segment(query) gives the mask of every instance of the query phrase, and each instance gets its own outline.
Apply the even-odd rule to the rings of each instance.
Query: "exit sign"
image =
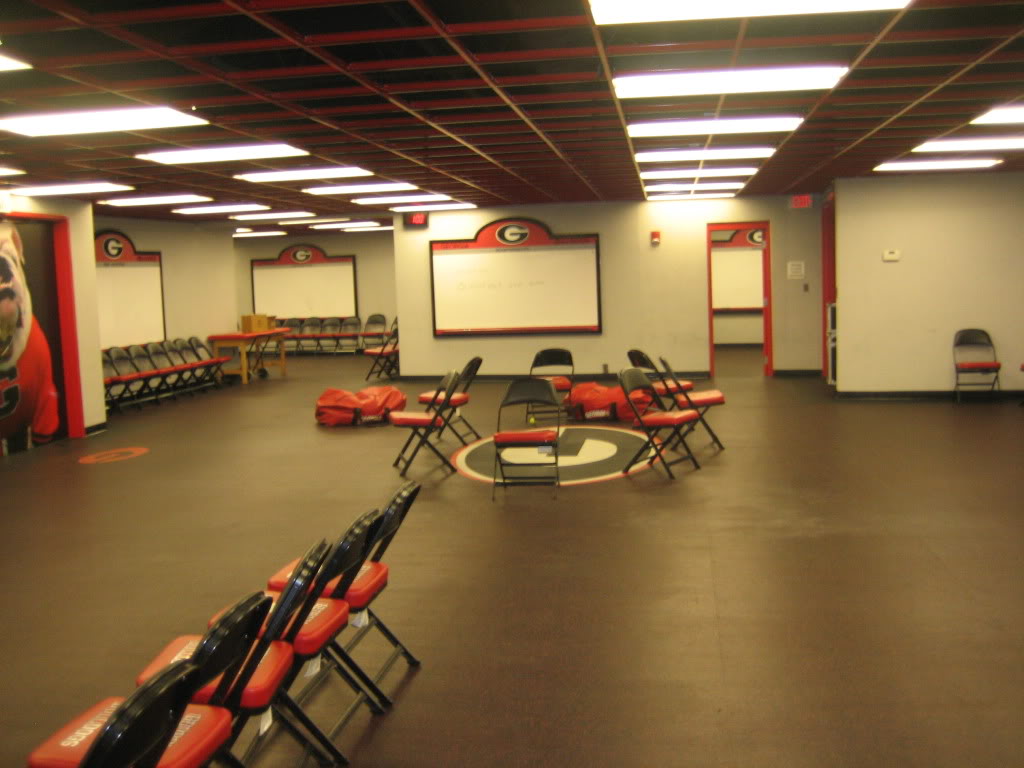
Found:
[[[794,209],[798,209],[811,208],[813,205],[813,199],[811,194],[802,194],[800,195],[791,195],[789,208]]]
[[[427,227],[429,222],[428,213],[424,212],[410,212],[403,214],[403,222],[405,227],[415,227],[420,228]]]

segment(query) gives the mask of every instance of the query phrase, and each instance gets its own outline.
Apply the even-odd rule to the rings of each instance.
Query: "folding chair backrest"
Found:
[[[173,366],[179,366],[184,365],[186,361],[181,353],[178,349],[173,341],[167,340],[162,345],[167,358]]]
[[[369,551],[367,559],[375,562],[379,562],[397,533],[417,496],[421,487],[418,483],[410,481],[402,485],[395,493],[384,508],[380,524],[375,533],[375,540],[370,542]]]
[[[104,378],[110,378],[118,375],[117,371],[106,350],[101,353],[101,359]]]
[[[362,324],[360,318],[357,316],[345,317],[341,322],[340,333],[359,333],[362,329]]]
[[[111,363],[118,375],[125,375],[140,372],[135,366],[127,350],[122,347],[112,347],[107,350],[107,355]]]
[[[321,332],[322,325],[320,317],[309,317],[304,320],[301,327],[301,333],[306,334],[317,334]]]
[[[241,600],[222,614],[207,631],[191,655],[189,660],[198,667],[198,685],[202,687],[221,674],[222,678],[208,703],[219,706],[225,699],[234,679],[259,635],[260,630],[270,610],[273,600],[263,592],[256,592]]]
[[[626,399],[638,420],[643,414],[653,410],[667,410],[657,393],[653,383],[644,370],[638,367],[631,367],[619,372],[619,382]],[[640,403],[649,398],[649,404],[641,407]],[[643,397],[637,397],[638,392]]]
[[[78,768],[154,768],[172,739],[190,698],[196,690],[197,668],[185,659],[171,664],[134,691],[111,715],[81,762]]]
[[[362,515],[355,521],[330,550],[314,582],[310,597],[300,610],[286,639],[292,639],[329,582],[336,578],[341,577],[336,587],[328,597],[343,598],[355,579],[366,557],[367,541],[381,515],[380,511],[375,509]]]
[[[321,333],[330,334],[340,333],[342,321],[339,317],[328,317],[330,318],[325,318],[321,324]]]
[[[194,336],[189,339],[189,343],[200,360],[208,360],[213,358],[213,354],[207,345],[202,340]]]
[[[171,343],[185,361],[190,363],[199,362],[200,360],[193,347],[183,338],[178,338]]]
[[[167,354],[161,342],[152,342],[145,345],[145,351],[157,369],[172,367],[173,364]]]
[[[953,349],[955,362],[978,361],[997,361],[994,345],[988,332],[982,329],[969,328],[958,330],[954,336]]]
[[[482,357],[474,357],[467,362],[460,374],[457,391],[463,393],[467,392],[470,386],[473,382],[482,364]]]
[[[141,345],[131,345],[126,349],[134,366],[140,371],[150,371],[157,368],[146,351]]]
[[[282,327],[290,328],[292,333],[301,333],[302,321],[300,318],[287,318],[284,322]]]
[[[518,405],[537,405],[551,408],[560,422],[561,410],[559,400],[553,383],[547,379],[532,377],[520,377],[511,381],[499,406],[497,427],[496,431],[500,432],[502,416],[505,408]]]
[[[664,357],[658,357],[662,367],[659,373],[662,380],[668,388],[669,378],[674,386],[665,392],[673,391],[685,394],[687,389],[678,378],[674,370]]]
[[[388,328],[385,314],[375,313],[369,316],[365,325],[364,331],[368,333],[382,333]]]
[[[558,348],[551,348],[541,350],[537,352],[531,365],[530,372],[532,376],[535,369],[540,368],[557,366],[574,368],[574,364],[572,354],[568,349]]]

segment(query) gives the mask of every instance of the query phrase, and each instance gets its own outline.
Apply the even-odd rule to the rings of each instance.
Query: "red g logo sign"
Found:
[[[495,234],[496,238],[502,243],[508,245],[519,245],[526,241],[529,237],[530,232],[526,227],[519,224],[509,224],[499,228]]]

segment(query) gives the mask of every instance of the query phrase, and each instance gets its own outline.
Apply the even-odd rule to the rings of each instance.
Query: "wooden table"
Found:
[[[212,335],[207,338],[212,343],[214,357],[225,355],[234,357],[234,350],[238,350],[239,368],[223,368],[222,373],[232,375],[240,375],[243,384],[247,384],[253,374],[262,378],[267,376],[267,367],[271,366],[280,368],[282,375],[286,375],[286,362],[284,346],[280,338],[290,333],[292,329],[284,327],[266,331]],[[276,357],[267,357],[265,353],[268,345],[274,339],[278,340],[278,353]]]

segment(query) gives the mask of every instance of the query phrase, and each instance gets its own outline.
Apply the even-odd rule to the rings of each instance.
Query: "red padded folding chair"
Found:
[[[560,412],[563,408],[563,404],[574,386],[575,380],[573,355],[570,350],[562,348],[549,348],[540,350],[536,353],[530,367],[529,376],[550,381],[559,397],[558,404],[554,409],[537,404],[529,404],[526,409],[527,417],[535,419],[546,417],[553,415],[560,419]]]
[[[461,409],[470,402],[470,397],[468,391],[482,363],[482,358],[475,357],[467,362],[460,374],[456,389],[451,400],[451,417],[445,427],[437,433],[437,439],[443,438],[444,430],[449,429],[453,432],[463,445],[468,444],[469,439],[480,439],[481,435],[468,421],[462,413]],[[433,410],[442,401],[444,394],[443,390],[434,389],[421,393],[418,397],[418,402],[427,406],[427,410]],[[458,426],[465,426],[465,432],[459,432]]]
[[[619,372],[619,382],[635,418],[633,426],[646,434],[647,440],[622,470],[624,475],[649,452],[654,451],[646,463],[653,465],[655,461],[660,460],[670,478],[675,479],[670,466],[683,461],[690,461],[696,470],[701,467],[687,444],[685,434],[692,423],[700,419],[696,410],[667,410],[657,392],[654,384],[642,369],[635,367]],[[686,454],[670,462],[665,457],[663,451],[681,446]],[[663,430],[669,430],[668,438],[661,442],[659,436]]]
[[[392,378],[399,373],[399,337],[397,327],[394,327],[382,346],[363,349],[363,354],[370,357],[374,360],[364,380],[369,380],[371,376]]]
[[[449,459],[429,440],[433,435],[440,432],[450,421],[452,408],[451,404],[459,379],[459,371],[450,371],[441,381],[437,389],[445,394],[438,404],[424,412],[402,411],[391,411],[388,416],[390,423],[394,426],[410,429],[411,433],[393,463],[394,467],[400,467],[400,473],[403,477],[421,448],[425,446],[452,472],[457,471]]]
[[[705,415],[710,408],[725,404],[725,395],[719,390],[703,390],[699,391],[688,389],[677,377],[674,371],[665,358],[661,356],[660,360],[664,375],[664,380],[676,386],[675,403],[680,409],[689,410],[696,410],[699,415],[699,421],[719,449],[724,449],[724,445],[707,421]],[[687,434],[697,426],[695,422],[686,433]]]
[[[553,382],[546,378],[516,378],[511,382],[499,407],[496,432],[493,437],[495,453],[492,492],[493,501],[497,486],[522,485],[552,485],[556,490],[559,484],[559,462],[558,441],[562,424],[560,399]],[[554,413],[556,420],[554,428],[516,430],[502,430],[502,420],[504,409],[520,405],[535,406],[545,413]],[[506,456],[506,451],[513,449],[527,449],[517,451],[514,460]]]
[[[627,355],[631,366],[641,369],[652,380],[657,394],[661,397],[668,397],[671,402],[674,396],[683,389],[693,389],[692,381],[678,379],[674,377],[669,381],[646,353],[638,349],[629,349]]]
[[[954,335],[953,354],[955,373],[955,393],[957,402],[961,402],[961,391],[968,389],[984,389],[991,392],[999,389],[999,374],[1002,366],[998,360],[994,345],[988,333],[982,329],[970,328],[958,330]]]

